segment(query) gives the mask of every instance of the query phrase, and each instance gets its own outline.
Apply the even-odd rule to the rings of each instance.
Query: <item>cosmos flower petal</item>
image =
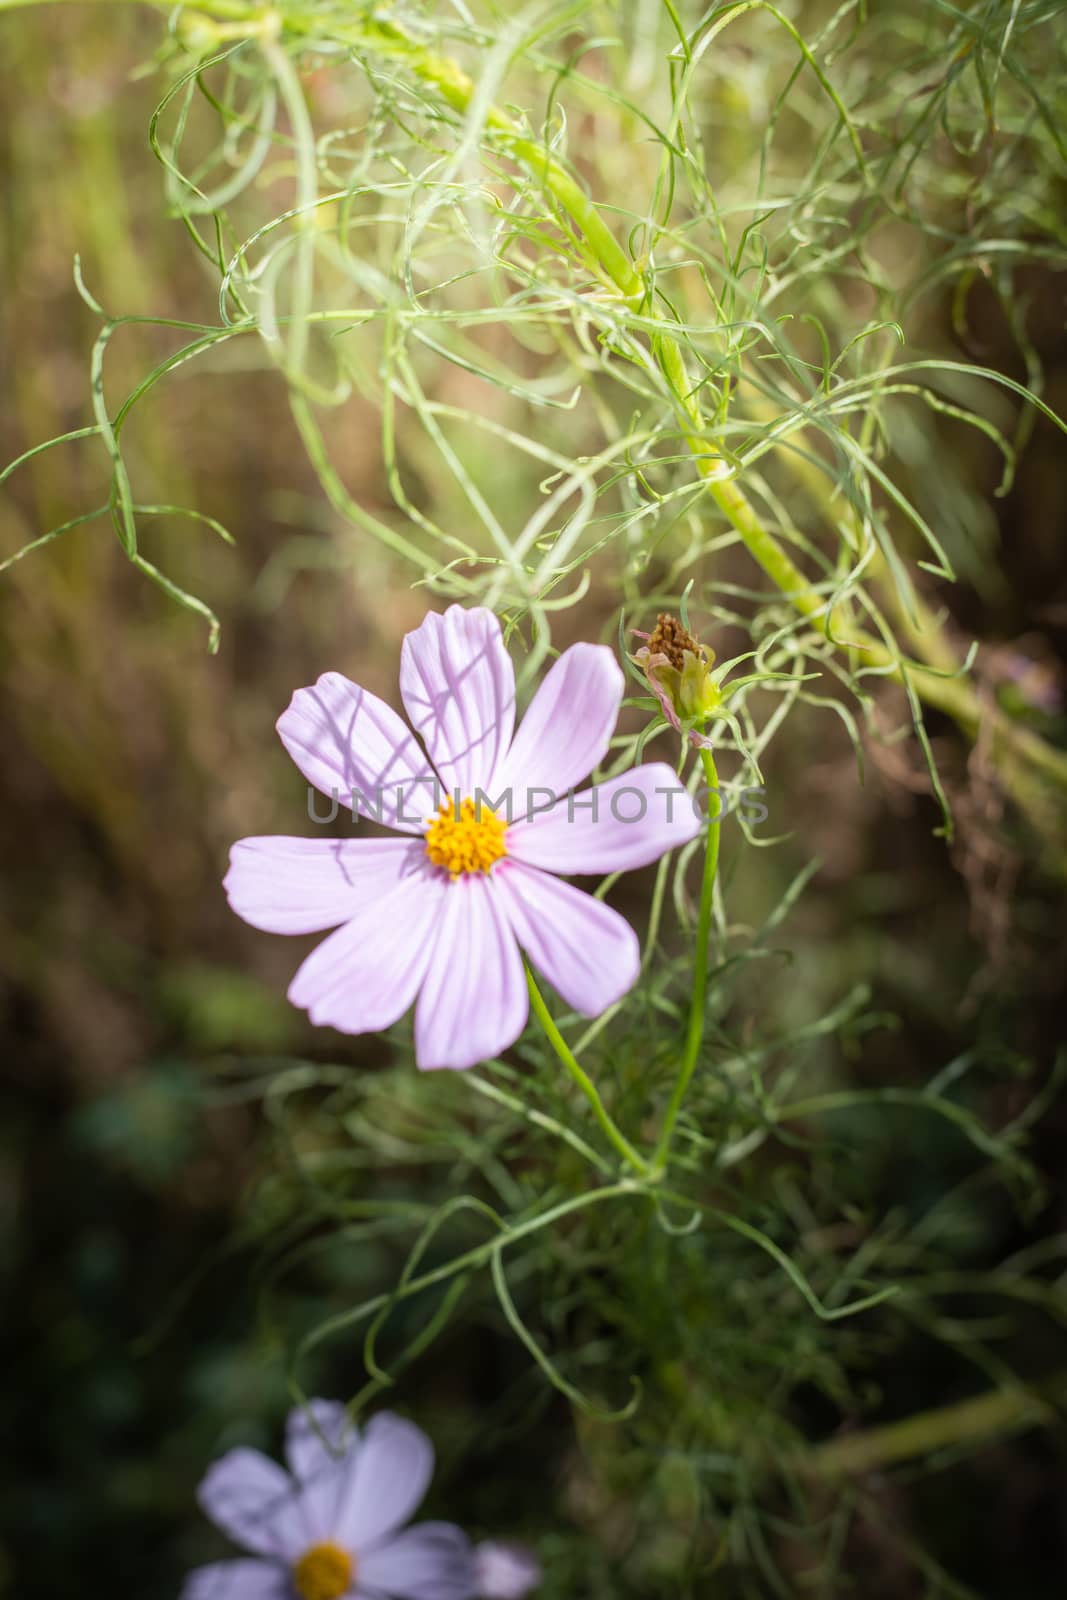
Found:
[[[289,1413],[286,1426],[286,1458],[293,1477],[302,1483],[309,1481],[321,1468],[324,1461],[335,1462],[347,1456],[358,1444],[358,1437],[345,1406],[339,1402],[311,1398],[306,1404],[294,1407]]]
[[[406,838],[345,840],[269,836],[241,839],[231,848],[230,867],[223,884],[232,909],[250,925],[269,932],[292,935],[323,931],[354,917],[363,903],[389,893],[412,865],[412,851],[421,859],[423,846]]]
[[[522,1546],[487,1540],[476,1547],[475,1556],[478,1595],[481,1600],[520,1600],[542,1581],[542,1568],[534,1554]]]
[[[376,1593],[388,1594],[391,1600],[473,1600],[478,1593],[475,1555],[467,1536],[456,1526],[441,1521],[416,1524],[359,1559],[359,1582]]]
[[[307,1010],[312,1024],[330,1026],[352,1035],[390,1027],[413,1003],[424,977],[450,880],[431,865],[420,844],[415,846],[411,872],[397,880],[390,893],[365,901],[352,918],[323,941],[302,963],[287,993],[291,1003]]]
[[[321,676],[313,687],[298,689],[276,727],[294,763],[312,785],[326,795],[336,794],[340,805],[351,809],[354,796],[361,812],[404,832],[421,833],[426,818],[437,807],[439,784],[419,742],[390,706],[340,674],[332,671]]]
[[[310,1542],[304,1509],[292,1479],[275,1463],[254,1449],[238,1448],[228,1452],[211,1466],[196,1491],[203,1512],[238,1545],[259,1555],[270,1555],[287,1562],[295,1561]]]
[[[484,608],[465,608],[453,604],[444,614],[429,613],[419,628],[405,636],[401,652],[400,689],[407,714],[424,741],[436,769],[449,792],[460,789],[462,797],[472,796],[479,787],[489,790],[512,735],[515,706],[514,673],[495,614]]]
[[[668,850],[695,839],[701,826],[691,800],[671,766],[650,762],[581,793],[565,797],[529,821],[519,821],[509,830],[508,848],[516,860],[560,874],[598,874],[639,868],[656,860]]]
[[[430,1439],[416,1425],[389,1412],[380,1412],[371,1419],[363,1432],[359,1450],[351,1458],[339,1500],[333,1537],[341,1544],[358,1552],[360,1581],[374,1587],[366,1571],[367,1552],[410,1518],[424,1497],[433,1473],[434,1453]]]
[[[309,1527],[316,1540],[329,1541],[333,1537],[337,1522],[338,1505],[359,1448],[359,1436],[342,1403],[313,1399],[289,1412],[286,1429],[286,1459],[303,1495]]]
[[[519,949],[491,875],[464,875],[448,885],[424,981],[416,1006],[415,1027],[416,1061],[421,1069],[467,1068],[501,1053],[520,1035],[528,1018],[528,995]]]
[[[617,720],[625,684],[624,676],[609,647],[581,642],[567,649],[552,666],[531,702],[498,773],[494,793],[507,788],[513,795],[513,815],[519,815],[525,808],[525,791],[529,788],[546,788],[558,796],[584,780],[604,758]]]
[[[585,1015],[595,1016],[620,999],[635,984],[640,968],[640,946],[634,930],[619,913],[587,893],[543,871],[512,860],[502,862],[494,876],[500,897],[504,900],[512,929],[531,961],[569,1006]]]
[[[194,1569],[186,1578],[181,1591],[180,1600],[291,1600],[292,1592],[287,1568],[277,1563],[258,1560],[231,1560]]]

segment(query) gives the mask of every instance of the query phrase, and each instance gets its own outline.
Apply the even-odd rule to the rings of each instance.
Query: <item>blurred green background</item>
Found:
[[[305,794],[272,729],[293,688],[334,667],[392,699],[400,638],[427,605],[405,573],[333,521],[295,439],[282,386],[243,344],[240,355],[161,388],[133,424],[130,457],[163,498],[208,510],[237,535],[231,550],[189,525],[159,529],[149,555],[208,598],[225,623],[220,655],[206,654],[203,626],[134,573],[103,523],[79,531],[12,567],[0,581],[4,817],[0,847],[3,1062],[0,1179],[5,1456],[0,1479],[0,1593],[19,1599],[170,1596],[188,1566],[223,1549],[195,1514],[193,1487],[214,1453],[239,1440],[274,1448],[287,1402],[284,1355],[293,1336],[397,1268],[389,1248],[329,1246],[288,1274],[284,1294],[273,1297],[262,1242],[300,1208],[293,1140],[322,1138],[317,1109],[273,1117],[253,1090],[259,1065],[290,1057],[372,1073],[382,1051],[372,1042],[317,1035],[282,998],[300,944],[258,935],[230,915],[219,886],[230,842],[245,833],[299,831]],[[948,849],[918,756],[905,745],[875,753],[861,786],[850,745],[834,718],[793,716],[767,774],[773,826],[792,838],[743,866],[741,903],[770,906],[811,855],[823,864],[789,922],[790,976],[761,990],[764,1019],[785,1029],[861,981],[873,984],[873,1008],[900,1020],[866,1037],[849,1066],[858,1084],[917,1084],[963,1049],[987,1062],[972,1105],[996,1127],[1021,1112],[1047,1081],[1062,1033],[1067,941],[1061,889],[956,731],[930,718],[960,827]],[[74,253],[95,296],[113,312],[211,317],[213,291],[178,221],[163,220],[158,168],[143,137],[157,89],[138,69],[159,42],[157,20],[126,8],[67,6],[0,17],[2,236],[0,458],[89,420],[88,353],[97,326],[72,286]],[[577,1549],[601,1549],[599,1595],[622,1594],[628,1485],[612,1481],[612,1442],[541,1394],[522,1349],[492,1320],[462,1324],[412,1375],[399,1399],[436,1438],[442,1465],[428,1509],[485,1533],[527,1535],[546,1558],[548,1598],[588,1594]],[[877,1512],[853,1537],[850,1590],[866,1599],[954,1592],[897,1562],[895,1538],[914,1539],[989,1600],[1060,1596],[1067,1563],[1067,1440],[1052,1426],[869,1487]],[[998,582],[944,594],[961,628],[983,640],[987,693],[1014,697],[1051,738],[1062,737],[1067,618],[1062,438],[1040,421],[1011,494],[999,502]],[[1041,1187],[1017,1198],[977,1192],[961,1209],[961,1258],[978,1268],[1042,1240],[1052,1260],[1065,1233],[1067,1117],[1054,1103],[1036,1125],[1032,1153]],[[891,1118],[849,1151],[874,1205],[889,1215],[917,1215],[966,1175],[967,1153],[946,1127]],[[37,457],[3,487],[0,555],[104,497],[107,461],[93,440]],[[881,1418],[907,1415],[972,1393],[975,1378],[919,1327],[866,1373]],[[1047,403],[1067,412],[1062,274],[1029,269],[1030,333],[1045,365]],[[375,453],[377,422],[356,407],[335,422],[349,485],[371,507],[387,502]],[[1039,1378],[1064,1366],[1063,1342],[1044,1315],[1020,1310],[1002,1349],[1013,1368]],[[110,369],[117,394],[168,347],[154,327],[117,335]],[[340,1340],[304,1372],[310,1388],[347,1397],[362,1379],[358,1353]],[[1025,376],[993,295],[984,298],[981,361]],[[635,1595],[762,1593],[722,1580],[641,1579]],[[567,615],[555,640],[610,634],[611,614],[595,601]],[[799,1423],[816,1439],[835,1422],[814,1394]],[[419,1168],[398,1159],[395,1192],[419,1192]],[[986,494],[991,465],[975,446],[975,491]]]

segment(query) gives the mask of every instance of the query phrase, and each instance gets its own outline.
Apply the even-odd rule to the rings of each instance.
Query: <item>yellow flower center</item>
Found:
[[[355,1575],[355,1562],[347,1552],[334,1543],[326,1542],[311,1546],[293,1567],[293,1578],[296,1589],[302,1600],[339,1600],[349,1589]]]
[[[453,800],[445,800],[436,815],[429,820],[426,835],[426,849],[429,859],[437,866],[446,868],[455,879],[462,873],[489,872],[493,865],[507,853],[506,846],[507,823],[496,815],[486,804],[467,798],[462,801],[457,812]]]

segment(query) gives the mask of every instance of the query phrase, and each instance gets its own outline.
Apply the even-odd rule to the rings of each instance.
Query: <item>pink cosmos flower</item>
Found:
[[[338,673],[326,673],[313,687],[298,690],[276,726],[289,754],[310,784],[347,806],[370,812],[401,836],[387,839],[247,838],[234,845],[225,886],[232,908],[250,924],[273,933],[298,934],[335,929],[302,964],[288,992],[291,1002],[308,1010],[312,1022],[354,1034],[385,1029],[415,1004],[415,1055],[420,1068],[464,1068],[496,1055],[513,1043],[528,1021],[528,996],[520,949],[574,1011],[596,1016],[628,991],[639,973],[639,942],[626,920],[600,901],[563,881],[559,874],[599,875],[644,866],[696,836],[701,824],[671,767],[648,763],[577,795],[572,792],[605,757],[624,689],[624,677],[609,648],[582,642],[565,651],[549,670],[516,732],[514,671],[493,612],[454,605],[442,615],[431,613],[402,643],[400,694],[420,741],[388,705]]]
[[[255,1449],[234,1449],[214,1464],[199,1486],[198,1497],[205,1514],[254,1558],[216,1563],[190,1573],[180,1600],[521,1600],[541,1579],[540,1565],[524,1550],[490,1543],[475,1548],[459,1527],[436,1521],[404,1526],[425,1495],[433,1470],[433,1447],[418,1427],[388,1412],[378,1413],[360,1436],[340,1404],[315,1399],[290,1413],[285,1439],[289,1473]]]

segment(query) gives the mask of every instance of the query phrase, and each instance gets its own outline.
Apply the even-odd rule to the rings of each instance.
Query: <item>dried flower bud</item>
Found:
[[[641,667],[667,718],[676,729],[682,732],[682,724],[702,726],[722,706],[722,694],[711,672],[715,652],[702,644],[672,615],[661,612],[651,635],[635,630],[638,637],[646,641],[633,655],[634,662]],[[691,731],[690,736],[697,743],[704,742]]]

